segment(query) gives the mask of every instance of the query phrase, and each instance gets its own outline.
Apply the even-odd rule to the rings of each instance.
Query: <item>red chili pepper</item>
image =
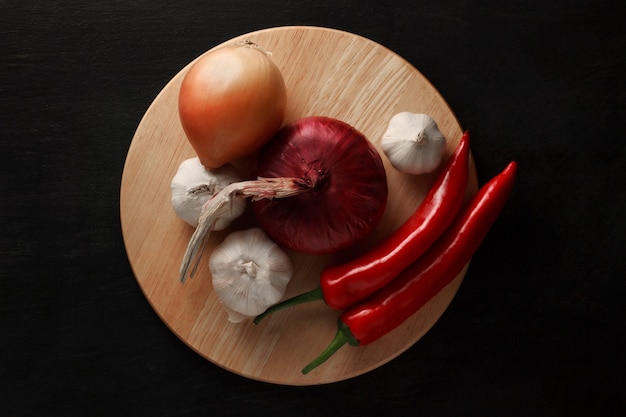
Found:
[[[468,179],[469,133],[465,132],[456,148],[422,202],[411,216],[391,235],[379,245],[366,253],[344,264],[329,266],[322,271],[319,288],[286,300],[271,307],[255,319],[256,324],[266,316],[280,309],[309,301],[323,300],[332,308],[343,309],[368,296],[383,287],[427,250],[451,223],[461,208]]]
[[[398,326],[416,312],[455,278],[469,261],[484,239],[487,233],[501,212],[513,188],[517,167],[516,162],[511,162],[502,172],[482,187],[450,227],[422,257],[405,270],[389,284],[371,296],[345,310],[340,317],[337,334],[327,349],[322,354],[303,369],[302,373],[307,373],[325,361],[342,346],[346,343],[357,346],[372,343]]]

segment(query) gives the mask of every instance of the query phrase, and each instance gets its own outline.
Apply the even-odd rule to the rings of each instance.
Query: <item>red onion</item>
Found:
[[[273,240],[283,247],[303,253],[317,255],[333,253],[351,246],[369,234],[379,222],[386,206],[388,190],[385,170],[379,153],[363,134],[344,122],[328,117],[314,116],[298,120],[283,127],[260,152],[256,176],[268,178],[299,178],[306,191],[288,198],[253,200],[251,204],[259,224]]]

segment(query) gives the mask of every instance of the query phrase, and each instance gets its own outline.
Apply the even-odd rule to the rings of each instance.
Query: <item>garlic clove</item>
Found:
[[[435,121],[429,115],[407,112],[400,112],[392,117],[382,138],[380,146],[394,168],[401,172],[416,175],[433,172],[441,163],[446,147],[446,139],[439,129]]]
[[[259,228],[252,228],[247,230],[233,232],[225,238],[221,244],[214,248],[209,260],[209,266],[212,276],[213,288],[228,314],[229,321],[238,322],[248,318],[253,318],[282,299],[293,273],[293,266],[288,255]]]
[[[198,157],[193,157],[182,162],[171,182],[171,204],[176,215],[191,226],[197,227],[203,205],[222,189],[232,183],[242,181],[242,177],[232,165],[228,164],[214,170],[209,171],[201,163]],[[227,213],[215,222],[212,230],[222,230],[245,211],[246,202],[241,199],[234,199]]]

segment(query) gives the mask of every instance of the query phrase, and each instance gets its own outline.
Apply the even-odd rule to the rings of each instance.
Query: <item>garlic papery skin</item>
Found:
[[[193,157],[182,162],[171,182],[171,204],[176,215],[191,226],[197,227],[203,205],[217,193],[232,183],[243,181],[241,177],[233,165],[227,164],[215,170],[207,170],[201,163],[198,157]],[[247,205],[244,200],[236,199],[229,207],[229,212],[218,219],[212,226],[213,230],[223,230],[236,218],[243,214]]]
[[[381,140],[381,148],[394,168],[401,172],[416,175],[433,172],[441,163],[446,147],[446,139],[439,129],[436,123],[429,115],[407,112],[400,112],[391,118],[388,127]]]
[[[255,317],[265,311],[269,307],[282,299],[293,274],[293,268],[291,260],[287,254],[260,229],[256,228],[233,232],[226,237],[223,242],[214,248],[209,259],[209,266],[212,277],[213,288],[228,314],[228,320],[234,323]]]

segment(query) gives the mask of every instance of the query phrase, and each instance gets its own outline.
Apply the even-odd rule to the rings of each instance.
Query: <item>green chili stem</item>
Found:
[[[264,312],[259,315],[254,319],[254,323],[257,324],[264,318],[269,315],[279,310],[289,307],[297,305],[302,303],[320,300],[324,299],[322,291],[320,287],[315,289],[293,297],[274,305],[269,308]]]
[[[321,354],[302,369],[302,373],[306,374],[320,365],[330,358],[330,357],[344,345],[348,342],[349,338],[341,329],[336,332],[334,339],[328,346]]]
[[[302,369],[302,373],[306,374],[326,361],[346,343],[353,346],[357,346],[360,344],[353,335],[348,326],[339,318],[338,321],[338,330],[335,335],[334,338],[325,350],[321,354]]]

